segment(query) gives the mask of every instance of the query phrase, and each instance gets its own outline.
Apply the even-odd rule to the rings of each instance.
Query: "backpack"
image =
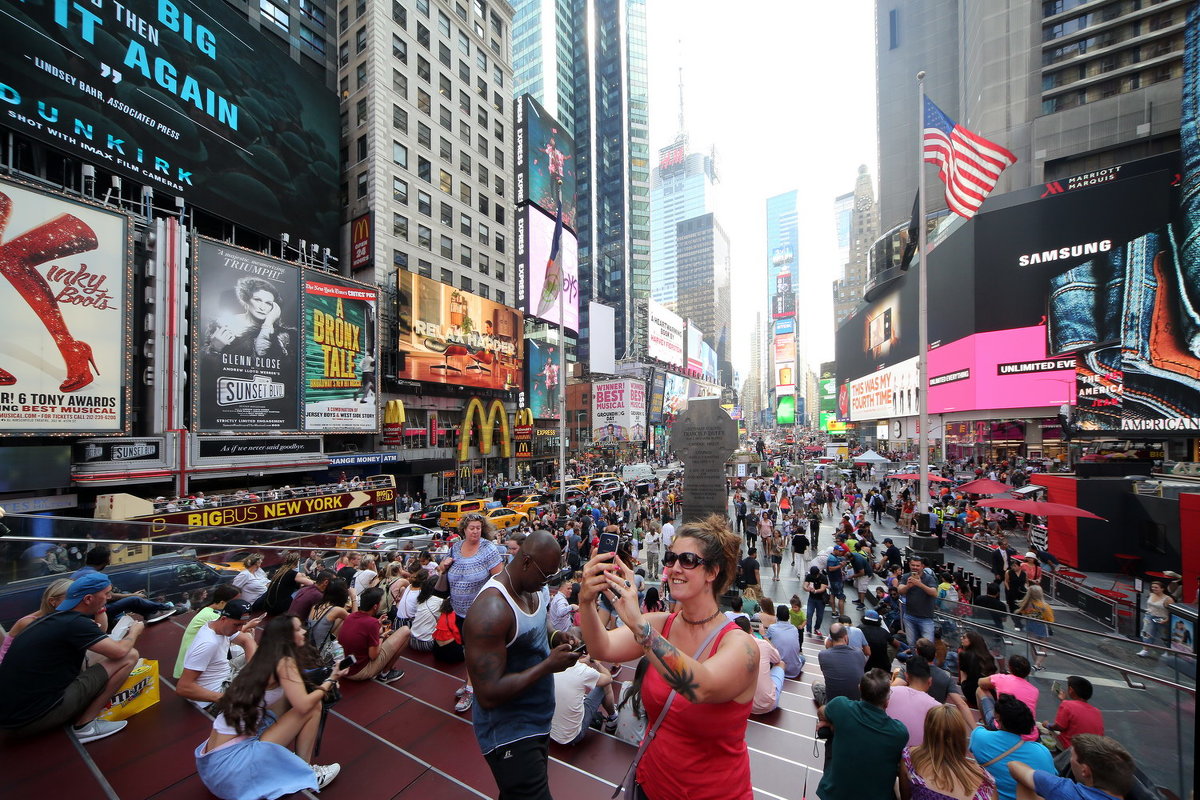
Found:
[[[380,604],[380,615],[393,622],[395,618],[396,601],[392,593],[392,587],[399,578],[394,578],[384,583],[380,584],[379,588],[383,589],[384,596]]]
[[[341,660],[344,654],[343,648],[332,633],[332,628],[323,641],[319,643],[312,640],[312,634],[318,624],[334,609],[331,605],[321,616],[306,623],[309,635],[309,640],[312,645],[317,648],[319,662],[323,666],[331,667]]]

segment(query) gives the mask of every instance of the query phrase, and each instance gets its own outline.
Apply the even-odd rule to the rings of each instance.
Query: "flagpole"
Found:
[[[564,273],[562,269],[562,257],[560,244],[559,261],[559,292],[558,305],[560,326],[559,357],[559,388],[560,392],[559,403],[559,455],[560,503],[565,506],[566,479],[565,475],[566,453],[566,393],[565,388],[567,384],[565,366],[565,324],[564,297],[566,289]],[[557,216],[561,221],[562,209],[562,182],[560,177],[556,192]]]
[[[919,497],[916,506],[917,514],[925,514],[926,526],[931,522],[928,515],[929,497],[929,463],[928,356],[929,343],[928,326],[928,311],[926,199],[924,173],[925,88],[924,81],[926,73],[922,70],[917,73],[919,93],[917,137],[918,220],[918,387],[919,409],[918,429],[919,455]]]

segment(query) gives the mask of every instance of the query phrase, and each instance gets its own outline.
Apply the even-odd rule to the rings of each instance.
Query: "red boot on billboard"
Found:
[[[67,379],[59,386],[62,392],[72,392],[89,385],[94,379],[88,365],[98,374],[90,345],[71,336],[52,290],[36,266],[51,260],[96,249],[98,243],[94,231],[80,219],[70,214],[63,214],[0,246],[0,271],[38,316],[57,345],[67,368]],[[13,201],[0,191],[0,234],[7,228]],[[17,378],[0,369],[0,385],[12,385]]]

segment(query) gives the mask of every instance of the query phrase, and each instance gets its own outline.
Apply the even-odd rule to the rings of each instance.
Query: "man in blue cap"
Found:
[[[140,658],[134,643],[145,627],[142,621],[135,622],[123,640],[117,641],[110,638],[97,626],[94,617],[103,611],[111,594],[111,581],[101,573],[88,573],[74,580],[55,612],[36,621],[15,638],[0,667],[0,735],[14,738],[36,736],[70,722],[79,741],[85,743],[109,736],[125,727],[126,721],[112,722],[98,719],[109,699],[123,684]],[[97,663],[80,671],[88,650],[100,657]]]

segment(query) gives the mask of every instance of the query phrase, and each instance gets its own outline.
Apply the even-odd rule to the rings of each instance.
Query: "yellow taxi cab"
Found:
[[[507,505],[507,508],[528,516],[540,505],[547,502],[544,495],[536,494],[529,494],[513,498]]]
[[[363,534],[368,532],[370,528],[396,522],[392,520],[387,520],[371,519],[347,525],[340,529],[336,542],[336,548],[356,548],[359,540]]]
[[[593,473],[585,478],[585,486],[589,488],[593,483],[609,481],[610,480],[619,480],[619,476],[615,473],[611,472],[601,472],[597,473]]]
[[[487,500],[476,498],[476,499],[448,501],[442,505],[439,517],[439,526],[446,529],[456,529],[464,515],[473,513],[484,514],[486,510]]]
[[[497,530],[506,530],[517,526],[525,519],[525,515],[509,508],[496,508],[486,512],[486,517]]]

